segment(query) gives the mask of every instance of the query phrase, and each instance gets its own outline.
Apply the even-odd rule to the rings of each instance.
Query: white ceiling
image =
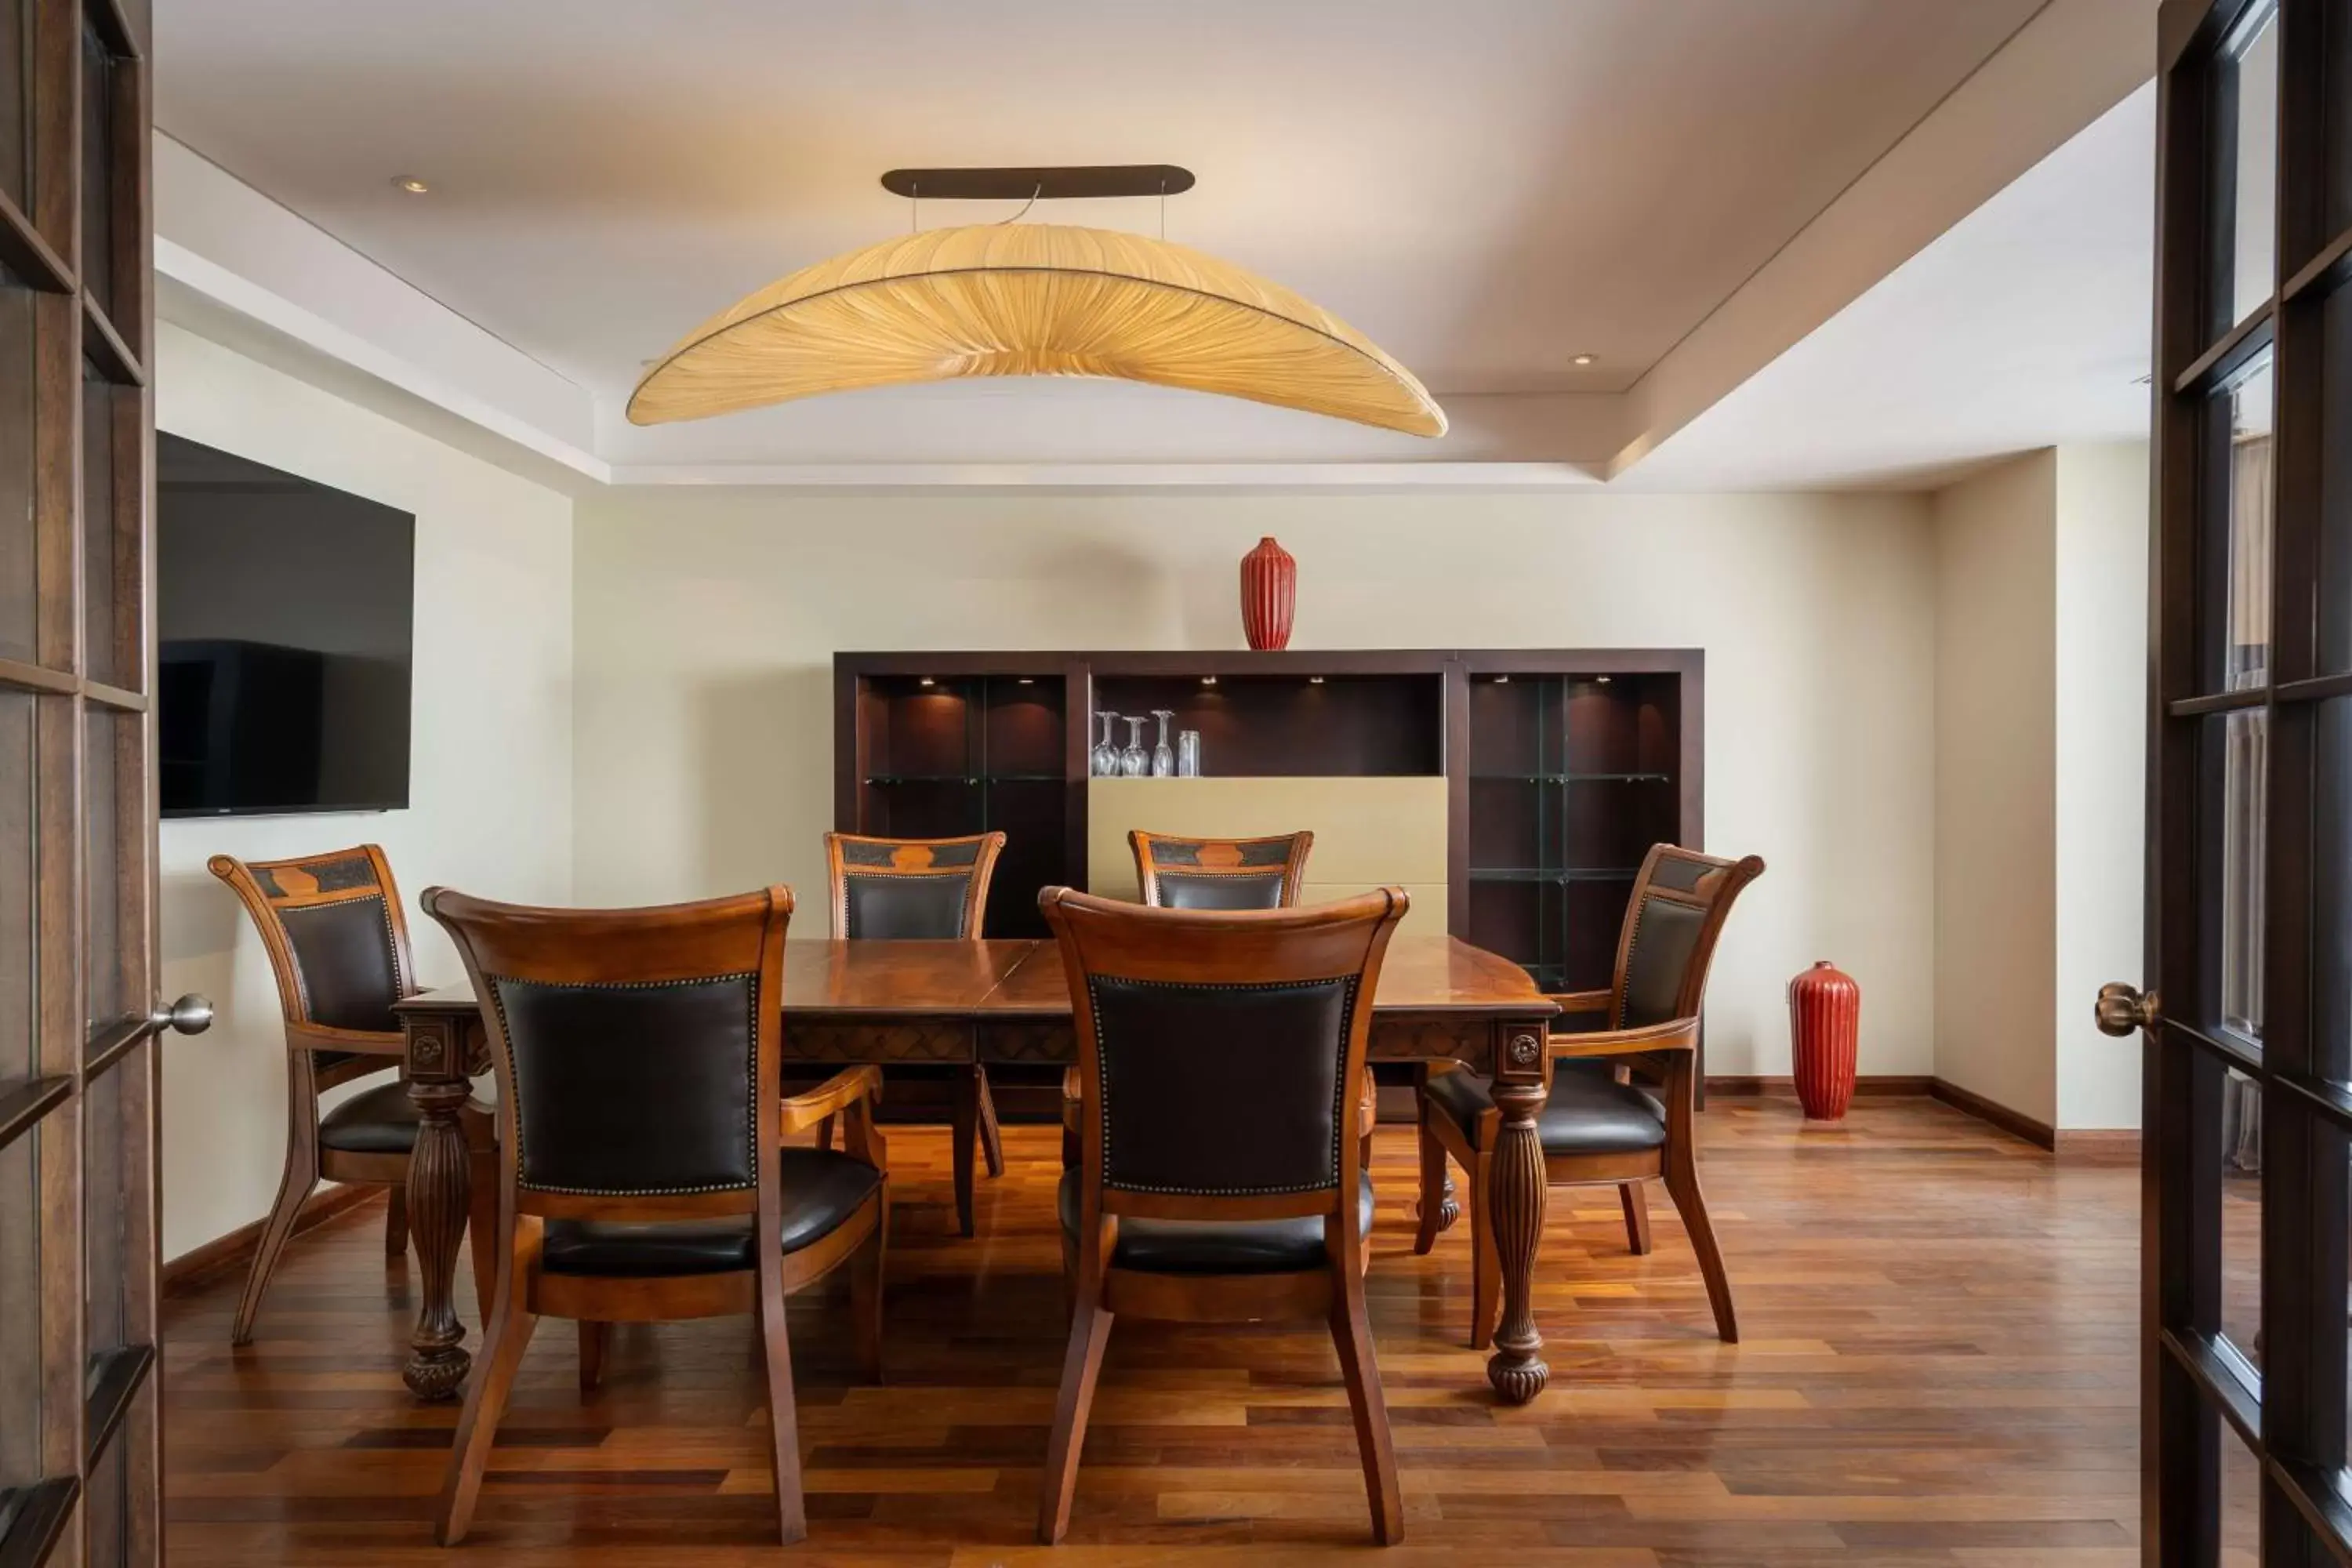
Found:
[[[737,0],[405,0],[397,7],[280,0],[180,0],[158,9],[157,124],[174,138],[595,396],[604,456],[614,462],[971,460],[1038,441],[1108,462],[1195,457],[1470,459],[1531,444],[1495,433],[1577,421],[1668,353],[2042,8],[2042,0],[1189,0],[782,4]],[[1307,416],[1122,385],[1029,384],[872,393],[656,432],[623,426],[615,416],[642,363],[705,316],[786,271],[906,226],[909,208],[875,183],[893,165],[1181,162],[1201,185],[1167,204],[1168,235],[1265,273],[1339,312],[1415,370],[1457,415],[1458,446],[1369,433],[1334,445]],[[1156,203],[1070,203],[1039,216],[1156,230]],[[1004,211],[930,204],[924,225],[997,217]],[[394,191],[395,174],[432,182],[424,198]]]
[[[1926,486],[1989,458],[2057,443],[2144,438],[2148,433],[2154,212],[2155,87],[2134,93],[1665,442],[1620,481],[1634,488],[1694,489]]]

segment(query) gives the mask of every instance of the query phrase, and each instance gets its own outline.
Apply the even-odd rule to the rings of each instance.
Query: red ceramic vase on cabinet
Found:
[[[1850,1107],[1857,1078],[1859,988],[1853,979],[1822,960],[1790,982],[1789,993],[1796,1090],[1805,1117],[1827,1121],[1842,1119]]]
[[[1297,561],[1271,537],[1265,537],[1242,559],[1240,575],[1243,622],[1250,647],[1259,650],[1278,650],[1286,647],[1291,634],[1295,605]]]

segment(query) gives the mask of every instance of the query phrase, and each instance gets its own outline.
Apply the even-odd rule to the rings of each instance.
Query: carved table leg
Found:
[[[1441,1233],[1450,1229],[1458,1220],[1461,1211],[1456,1186],[1450,1172],[1443,1178],[1443,1200],[1438,1210],[1437,1229]]]
[[[1547,1203],[1547,1183],[1537,1122],[1549,1093],[1543,1081],[1508,1081],[1497,1078],[1492,1094],[1501,1112],[1501,1124],[1492,1164],[1488,1210],[1502,1277],[1502,1315],[1487,1369],[1490,1383],[1507,1402],[1521,1405],[1533,1400],[1546,1386],[1549,1369],[1540,1358],[1542,1341],[1532,1316],[1532,1285]],[[1504,1055],[1512,1067],[1541,1066],[1542,1035],[1514,1034]]]
[[[424,1400],[446,1400],[458,1394],[470,1365],[470,1354],[461,1346],[466,1331],[454,1308],[453,1289],[457,1253],[467,1227],[470,1200],[470,1152],[458,1115],[472,1095],[457,1029],[442,1019],[409,1022],[407,1090],[419,1113],[419,1124],[406,1178],[408,1222],[421,1275],[421,1303],[410,1356],[402,1372],[412,1394]]]

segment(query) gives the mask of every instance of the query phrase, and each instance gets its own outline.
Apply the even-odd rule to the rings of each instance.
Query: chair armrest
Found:
[[[1549,1037],[1549,1057],[1554,1060],[1582,1058],[1607,1059],[1660,1052],[1696,1051],[1699,1020],[1696,1017],[1686,1017],[1635,1028]]]
[[[1559,1005],[1562,1016],[1575,1016],[1607,1012],[1613,1003],[1613,993],[1606,989],[1564,994],[1550,994],[1548,999]]]
[[[873,1065],[857,1065],[843,1070],[816,1088],[798,1095],[784,1097],[782,1102],[781,1131],[788,1134],[803,1131],[855,1104],[879,1100],[883,1084],[880,1069]]]
[[[288,1023],[284,1028],[289,1049],[337,1052],[357,1055],[379,1056],[396,1060],[404,1056],[405,1037],[402,1033],[342,1029],[316,1025]]]

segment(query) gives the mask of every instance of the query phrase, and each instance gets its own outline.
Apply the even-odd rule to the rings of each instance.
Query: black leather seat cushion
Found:
[[[732,1216],[715,1220],[648,1223],[550,1220],[545,1226],[541,1268],[547,1273],[636,1278],[725,1272],[756,1266],[751,1216]],[[832,1151],[795,1147],[779,1150],[782,1213],[781,1251],[792,1253],[824,1238],[847,1220],[881,1184],[880,1173],[848,1155]]]
[[[320,1139],[323,1147],[355,1153],[409,1153],[413,1149],[419,1118],[404,1082],[395,1080],[361,1091],[320,1118]]]
[[[1664,1108],[1656,1099],[1638,1087],[1618,1084],[1608,1068],[1592,1063],[1561,1063],[1556,1068],[1552,1091],[1538,1121],[1538,1138],[1546,1154],[1632,1153],[1663,1146],[1666,1133]],[[1486,1080],[1468,1071],[1454,1071],[1431,1079],[1426,1091],[1431,1105],[1459,1126],[1475,1149],[1480,1115],[1494,1104]]]
[[[1328,1267],[1322,1217],[1242,1222],[1175,1221],[1126,1217],[1119,1219],[1112,1264],[1121,1268],[1175,1274],[1251,1274],[1288,1272]],[[1076,1237],[1080,1219],[1080,1172],[1066,1171],[1057,1193],[1058,1217],[1066,1234]],[[1374,1217],[1373,1186],[1368,1173],[1360,1174],[1359,1215],[1361,1229],[1369,1236]]]

